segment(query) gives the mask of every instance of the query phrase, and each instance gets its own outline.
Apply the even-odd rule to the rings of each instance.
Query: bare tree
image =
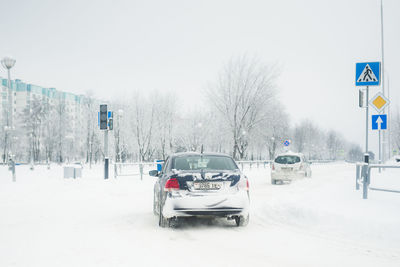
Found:
[[[273,159],[278,151],[282,149],[284,140],[289,139],[290,136],[289,131],[290,128],[289,123],[289,117],[278,101],[273,105],[271,105],[271,110],[269,113],[269,118],[260,124],[260,127],[257,127],[257,133],[255,143],[257,144],[257,148],[267,149],[268,158]]]
[[[209,121],[209,114],[197,110],[189,113],[183,118],[181,117],[178,122],[176,134],[174,140],[174,144],[176,151],[180,152],[185,151],[200,151],[202,146],[206,145],[206,141],[209,136],[210,128],[207,122]]]
[[[151,159],[155,150],[153,146],[153,141],[154,137],[153,135],[153,131],[155,127],[155,105],[154,101],[150,101],[138,93],[137,93],[133,101],[132,110],[133,118],[131,122],[133,131],[136,138],[140,160],[146,161]]]
[[[327,135],[327,139],[326,142],[329,154],[329,158],[332,160],[336,160],[338,151],[343,148],[343,139],[340,135],[340,134],[333,130],[330,130]]]
[[[167,156],[173,149],[173,137],[174,127],[177,120],[176,100],[177,98],[175,94],[170,93],[154,92],[152,97],[155,107],[155,122],[157,129],[155,136],[157,140],[156,144],[161,157],[165,160]]]
[[[47,115],[47,111],[44,104],[43,105],[42,99],[34,98],[30,101],[30,105],[25,108],[23,112],[23,119],[26,131],[30,145],[29,144],[29,148],[32,158],[33,156],[33,161],[39,161],[41,145],[42,132],[43,128],[43,123],[46,119]]]
[[[244,157],[249,143],[249,137],[256,126],[267,118],[268,110],[268,106],[275,95],[275,87],[274,83],[276,76],[276,72],[275,67],[265,66],[254,60],[250,60],[245,57],[241,57],[228,63],[220,74],[216,83],[210,86],[207,92],[208,99],[220,114],[230,129],[233,143],[233,157],[236,159]]]
[[[396,113],[391,117],[391,137],[393,146],[395,147],[397,151],[400,151],[400,113],[398,109],[397,109]]]
[[[69,129],[70,124],[68,118],[69,117],[66,105],[63,99],[59,99],[56,104],[55,107],[55,116],[54,125],[56,129],[56,134],[57,142],[56,140],[57,154],[57,162],[60,163],[64,162],[64,158],[65,154],[64,152],[64,148],[66,145],[66,140],[67,132],[71,131],[71,129]]]
[[[325,135],[316,125],[309,120],[304,120],[298,125],[296,125],[293,131],[293,144],[297,151],[298,152],[306,153],[309,158],[320,158],[324,155],[322,155],[324,144]]]

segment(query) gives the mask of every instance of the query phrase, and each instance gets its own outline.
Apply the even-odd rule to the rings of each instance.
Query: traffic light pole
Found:
[[[104,169],[104,179],[108,179],[109,177],[109,166],[108,149],[108,130],[105,130],[104,133],[104,155],[105,159],[104,164],[105,162]]]

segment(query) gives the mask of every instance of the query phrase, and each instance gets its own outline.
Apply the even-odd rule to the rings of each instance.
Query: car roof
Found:
[[[174,153],[170,155],[170,157],[174,157],[189,156],[202,156],[200,155],[207,156],[223,156],[227,157],[232,158],[231,156],[226,154],[213,152],[202,153],[196,152],[180,152],[178,153]]]
[[[297,153],[289,151],[289,152],[282,153],[277,155],[275,158],[279,157],[280,156],[290,156],[288,155],[293,156],[299,156],[299,157],[303,156],[303,153]]]

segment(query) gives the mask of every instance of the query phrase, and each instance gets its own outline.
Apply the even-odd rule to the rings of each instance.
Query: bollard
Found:
[[[140,162],[139,167],[141,180],[143,180],[143,164],[141,163]]]
[[[10,163],[11,163],[11,167],[13,182],[16,182],[16,177],[15,164],[14,160],[11,160]]]
[[[359,186],[360,172],[360,165],[356,165],[356,190],[359,190]]]
[[[104,179],[108,179],[109,177],[109,159],[107,158],[105,158],[104,171]]]
[[[368,197],[368,186],[369,186],[368,182],[368,178],[370,171],[369,167],[368,169],[369,161],[369,154],[367,153],[365,154],[364,155],[364,162],[368,165],[363,166],[365,169],[363,175],[363,199],[367,199]]]
[[[115,161],[114,166],[114,177],[116,180],[117,176],[117,164]]]

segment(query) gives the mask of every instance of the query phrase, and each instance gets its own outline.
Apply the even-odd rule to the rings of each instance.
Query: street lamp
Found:
[[[118,112],[118,120],[117,137],[117,148],[116,146],[117,151],[117,155],[116,161],[122,162],[121,157],[120,139],[121,122],[124,111],[121,109],[119,109]]]
[[[9,108],[7,116],[7,126],[11,127],[12,129],[13,123],[13,117],[12,112],[13,114],[12,97],[11,79],[10,76],[10,70],[15,64],[16,60],[10,57],[4,57],[1,61],[2,66],[6,69],[7,69],[8,75],[8,96]],[[9,148],[10,146],[10,151],[12,150],[12,146],[11,139],[10,137],[10,141]],[[5,146],[7,145],[6,143]],[[8,158],[7,161],[8,163]]]

